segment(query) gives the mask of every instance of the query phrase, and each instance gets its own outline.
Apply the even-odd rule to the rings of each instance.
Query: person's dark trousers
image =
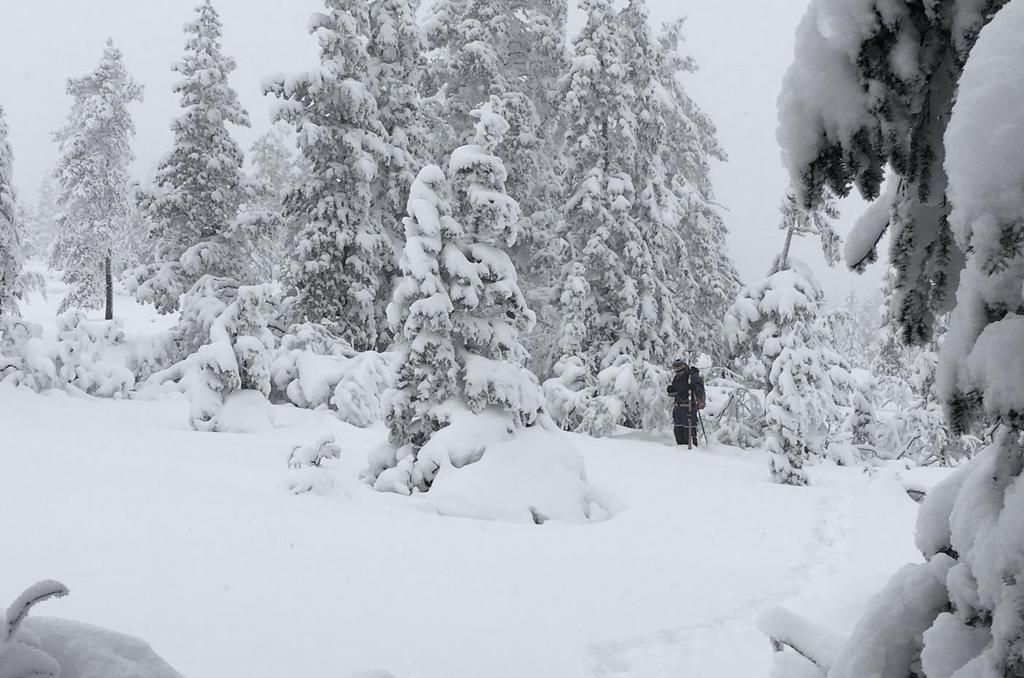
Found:
[[[686,404],[676,404],[673,409],[674,434],[677,445],[698,444],[697,429],[698,425],[696,408],[691,410]]]

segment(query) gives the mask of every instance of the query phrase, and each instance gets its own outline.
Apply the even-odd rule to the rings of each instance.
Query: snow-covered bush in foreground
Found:
[[[9,607],[0,623],[0,678],[29,678],[37,676],[59,676],[60,667],[56,660],[40,649],[33,639],[24,637],[21,627],[32,606],[49,598],[66,596],[68,591],[61,583],[53,581],[42,581],[25,590]]]
[[[30,587],[15,600],[0,621],[0,678],[182,678],[180,674],[156,654],[145,641],[83,623],[53,618],[27,616],[30,610],[36,604],[50,598],[67,595],[68,589],[57,581],[42,581]]]

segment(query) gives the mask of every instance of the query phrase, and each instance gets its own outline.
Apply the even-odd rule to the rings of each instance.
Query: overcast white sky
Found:
[[[64,92],[65,78],[87,72],[96,65],[106,38],[111,36],[124,53],[128,70],[146,87],[144,103],[135,105],[137,172],[144,177],[170,146],[169,120],[177,113],[178,101],[171,91],[175,76],[168,67],[181,56],[183,44],[182,24],[190,18],[196,0],[50,0],[44,4],[28,0],[0,0],[0,104],[6,109],[14,146],[16,182],[23,197],[32,201],[40,181],[50,171],[57,152],[50,135],[61,126],[70,104]],[[701,72],[687,78],[692,95],[712,115],[731,160],[714,170],[719,201],[726,207],[732,254],[745,281],[761,277],[781,243],[777,208],[786,183],[775,138],[777,96],[783,74],[793,57],[793,34],[807,0],[648,0],[655,23],[682,15],[688,16],[687,41],[690,53],[700,62]],[[225,25],[224,48],[240,65],[232,81],[253,121],[253,130],[239,130],[237,137],[245,146],[269,123],[268,100],[261,96],[260,80],[275,73],[309,69],[315,62],[315,44],[305,31],[309,14],[322,6],[320,0],[215,0]],[[862,295],[870,294],[882,273],[878,267],[866,276],[824,269],[814,243],[801,243],[797,253],[817,270],[832,301],[838,303],[854,284]],[[856,218],[861,206],[850,200],[845,206],[841,232]]]

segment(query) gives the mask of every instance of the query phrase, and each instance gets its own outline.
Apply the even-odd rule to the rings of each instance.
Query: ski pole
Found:
[[[700,412],[701,411],[697,410],[697,423],[700,424],[700,432],[705,434],[705,443],[710,449],[711,445],[711,442],[708,438],[708,429],[703,426],[703,417],[700,416]]]

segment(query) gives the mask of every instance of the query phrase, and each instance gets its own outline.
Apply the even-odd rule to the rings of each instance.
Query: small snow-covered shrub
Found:
[[[763,391],[750,388],[734,380],[723,378],[708,380],[706,387],[708,408],[701,416],[706,418],[713,439],[717,442],[745,449],[760,448],[764,443],[765,412]]]
[[[264,394],[258,391],[249,389],[243,389],[228,393],[223,399],[223,403],[216,415],[216,431],[230,433],[262,433],[272,430],[275,426],[275,419],[273,407]]]
[[[342,377],[335,387],[330,403],[337,411],[340,420],[358,427],[366,427],[383,419],[383,407],[382,394],[394,386],[396,375],[395,354],[367,351],[356,355],[343,363]]]
[[[577,432],[594,437],[605,437],[611,435],[616,429],[622,417],[622,401],[613,396],[603,395],[597,395],[586,400],[583,415],[579,425],[576,430]]]
[[[220,341],[200,347],[197,352],[178,365],[183,369],[179,379],[183,382],[190,401],[190,423],[196,431],[217,431],[217,417],[223,408],[226,396],[242,387],[235,355],[228,342]],[[159,373],[153,377],[159,380],[163,373]]]
[[[288,488],[292,493],[297,494],[312,492],[319,494],[327,493],[333,486],[333,482],[322,465],[326,461],[339,459],[342,451],[340,446],[335,443],[335,438],[333,434],[326,434],[314,443],[306,445],[298,445],[292,448],[288,460],[289,472]]]
[[[878,440],[878,426],[875,408],[868,395],[861,390],[857,390],[853,395],[852,408],[847,423],[853,445],[871,450],[876,448]]]
[[[596,437],[606,437],[615,431],[623,417],[623,410],[627,401],[634,405],[639,404],[641,387],[634,374],[632,363],[624,361],[601,372],[599,376],[602,386],[588,385],[589,372],[579,356],[563,356],[553,367],[554,376],[544,382],[543,389],[547,411],[559,428]],[[665,400],[663,388],[661,392],[650,394],[655,403]],[[653,426],[657,419],[656,414],[646,420]],[[648,409],[655,409],[648,401]],[[670,405],[666,404],[665,411],[669,411]]]
[[[552,370],[555,376],[542,383],[547,412],[554,422],[563,430],[576,430],[583,418],[587,401],[591,392],[586,383],[588,371],[581,358],[574,356],[564,356],[555,363]]]
[[[665,394],[672,377],[669,370],[646,361],[633,359],[629,356],[619,356],[612,365],[600,371],[597,377],[599,394],[617,400],[619,404],[616,408],[620,414],[620,422],[628,427],[641,429],[648,432],[671,424],[672,400]]]
[[[283,304],[279,287],[271,284],[238,287],[233,281],[204,274],[182,299],[182,315],[176,330],[178,347],[187,354],[178,363],[153,375],[148,381],[152,384],[175,382],[188,394],[192,404],[191,423],[196,430],[211,431],[222,430],[217,419],[227,396],[237,390],[255,391],[267,397],[271,393],[272,355],[277,341],[269,326],[281,315]]]
[[[177,359],[181,360],[197,352],[200,347],[210,342],[212,327],[217,320],[237,297],[239,286],[237,281],[205,274],[181,296],[181,309],[178,322],[174,329],[175,339],[178,351]]]
[[[103,397],[123,397],[135,387],[135,375],[125,365],[107,359],[111,353],[125,352],[123,324],[119,319],[108,321],[89,321],[81,311],[71,309],[57,319],[58,339],[55,363],[59,380],[88,394]]]
[[[270,367],[272,400],[291,402],[300,407],[312,409],[329,408],[336,410],[340,420],[363,428],[383,419],[381,395],[394,384],[397,354],[368,351],[356,353],[345,344],[333,341],[325,329],[315,325],[307,324],[292,327],[284,337]]]
[[[42,339],[42,327],[5,314],[0,316],[0,383],[18,386],[24,386],[35,391],[40,391],[58,386],[57,368]]]
[[[301,408],[316,409],[328,407],[334,389],[341,380],[341,359],[335,356],[323,355],[309,351],[297,349],[289,351],[280,351],[271,366],[272,399],[289,402]]]
[[[139,338],[133,338],[131,345],[131,351],[127,361],[127,366],[136,377],[136,382],[140,384],[144,382],[155,373],[173,364],[177,349],[174,332],[164,332],[155,335]]]
[[[8,316],[0,321],[0,383],[26,386],[36,391],[54,388],[75,390],[99,397],[124,397],[136,387],[137,370],[143,374],[165,361],[168,354],[168,337],[156,337],[147,345],[126,343],[121,320],[90,320],[80,311],[72,309],[57,318],[57,343],[44,342],[42,327]]]
[[[376,490],[407,494],[417,491],[425,492],[430,488],[437,474],[441,469],[450,467],[461,468],[477,461],[482,457],[490,443],[512,438],[515,430],[504,416],[491,410],[476,413],[452,403],[445,412],[448,425],[440,429],[414,454],[409,446],[395,447],[391,445],[381,446],[370,455],[370,465],[364,477]]]
[[[288,461],[288,466],[294,469],[306,467],[320,467],[324,460],[339,459],[341,452],[341,448],[335,442],[334,434],[326,434],[313,444],[307,445],[298,445],[292,448]]]
[[[280,339],[281,349],[286,352],[297,350],[304,351],[319,355],[351,357],[357,353],[348,342],[336,334],[327,326],[317,323],[306,322],[291,325]]]

